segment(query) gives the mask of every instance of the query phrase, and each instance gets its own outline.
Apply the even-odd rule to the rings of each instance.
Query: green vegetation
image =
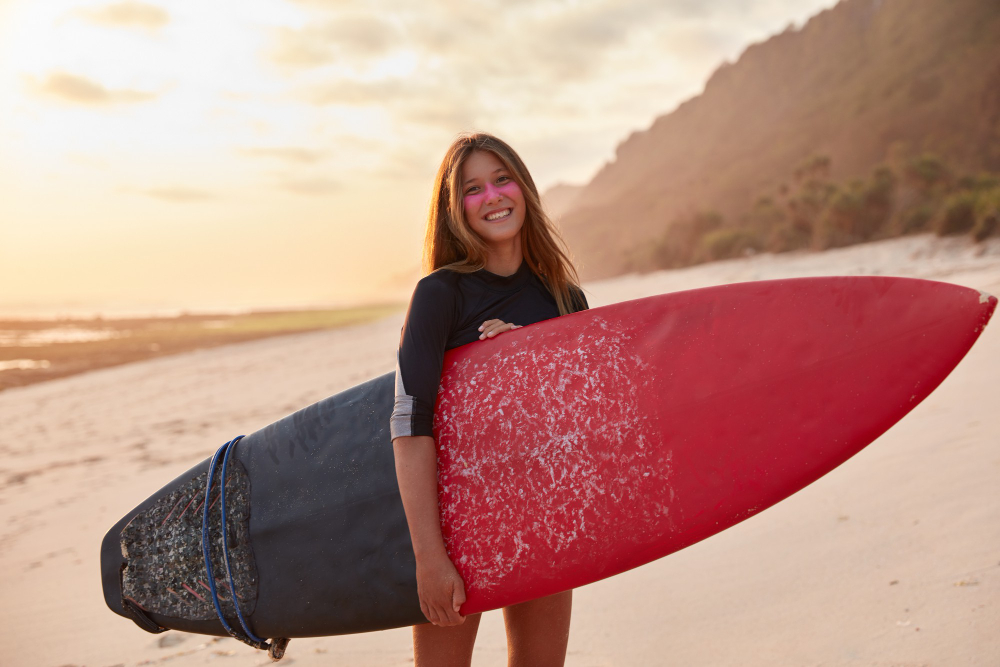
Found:
[[[590,278],[710,260],[726,253],[779,252],[844,245],[904,234],[937,231],[945,198],[982,170],[1000,174],[1000,2],[993,0],[858,0],[838,3],[797,28],[792,27],[744,50],[735,63],[721,65],[706,83],[704,92],[656,119],[647,130],[635,132],[617,148],[615,156],[588,185],[562,217],[567,241]],[[685,247],[682,238],[665,239],[668,225],[683,225],[699,211],[718,212],[725,220],[720,233]],[[977,210],[974,238],[996,233]],[[770,197],[777,211],[753,210],[760,195]],[[894,182],[876,181],[875,171],[883,161]],[[891,215],[884,214],[886,196],[891,202]]]
[[[935,231],[939,235],[956,235],[968,233],[976,226],[975,211],[977,200],[975,193],[961,192],[948,197],[944,203],[941,214],[938,219]]]
[[[223,319],[201,316],[191,323],[204,329],[207,323],[211,321],[210,328],[236,334],[269,334],[298,332],[332,328],[372,320],[399,310],[399,305],[386,306],[369,306],[332,310],[268,311],[261,311],[233,316]]]
[[[682,266],[692,263],[694,259],[693,252],[703,238],[719,229],[723,223],[722,217],[718,213],[709,211],[696,214],[688,218],[677,221],[669,227],[664,235],[651,249],[653,260],[660,268],[673,268]],[[713,258],[699,258],[699,261],[707,261]]]
[[[979,195],[976,204],[976,222],[972,232],[973,239],[979,242],[993,235],[1000,235],[1000,187],[995,186]]]
[[[932,231],[941,236],[968,234],[977,242],[1000,235],[1000,175],[988,173],[955,177],[955,170],[934,154],[926,154],[876,167],[867,179],[855,179],[843,185],[830,181],[831,158],[813,155],[792,171],[794,185],[782,184],[774,194],[761,195],[735,223],[727,224],[719,212],[708,210],[674,220],[644,256],[635,252],[635,265],[654,269],[671,268],[765,252],[785,252],[803,249],[822,250],[904,235]]]

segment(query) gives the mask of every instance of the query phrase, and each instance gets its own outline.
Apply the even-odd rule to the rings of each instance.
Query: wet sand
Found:
[[[958,368],[928,399],[865,451],[806,489],[748,521],[670,557],[576,591],[568,665],[1000,665],[1000,419],[1000,325],[993,323]],[[132,506],[236,434],[250,432],[316,400],[392,369],[402,314],[339,329],[268,338],[143,361],[5,391],[0,395],[0,509],[0,625],[9,641],[0,663],[7,665],[268,665],[266,656],[233,641],[176,632],[150,636],[106,609],[100,587],[99,546],[105,531]],[[921,236],[814,254],[762,256],[640,276],[627,276],[585,286],[593,306],[664,292],[738,281],[812,275],[882,274],[933,278],[1000,294],[1000,242],[974,247],[964,240]],[[362,635],[293,640],[283,665],[412,665],[408,629]],[[476,665],[505,665],[505,640],[499,611],[485,615],[474,659]]]
[[[238,314],[224,313],[187,314],[169,317],[12,319],[0,317],[0,391],[65,377],[94,370],[200,349],[282,335],[333,328],[380,318],[404,308],[404,303],[334,309],[252,311]]]

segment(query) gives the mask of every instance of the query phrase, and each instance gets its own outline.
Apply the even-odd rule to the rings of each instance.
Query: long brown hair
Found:
[[[520,234],[522,252],[530,270],[539,277],[553,295],[560,314],[566,314],[580,307],[572,289],[579,289],[579,279],[557,229],[543,210],[537,187],[522,160],[510,146],[495,136],[484,133],[464,133],[453,142],[444,156],[435,179],[423,249],[423,265],[426,274],[441,268],[469,274],[485,267],[488,255],[488,245],[466,224],[460,183],[462,164],[475,151],[488,151],[499,159],[522,191],[525,203],[525,218]]]

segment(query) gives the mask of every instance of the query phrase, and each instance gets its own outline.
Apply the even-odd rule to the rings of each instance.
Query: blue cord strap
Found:
[[[206,486],[202,528],[202,544],[212,601],[220,622],[229,635],[242,642],[261,650],[277,649],[276,643],[281,642],[287,644],[287,640],[276,639],[270,643],[254,634],[249,627],[239,607],[229,555],[226,527],[226,510],[225,485],[227,464],[231,453],[243,435],[241,435],[226,443],[217,450],[210,463]],[[240,633],[232,628],[223,615],[219,601],[210,555],[209,522],[209,511],[212,482],[220,456],[222,460],[220,479],[221,530],[224,561],[234,607],[240,624],[245,634]]]

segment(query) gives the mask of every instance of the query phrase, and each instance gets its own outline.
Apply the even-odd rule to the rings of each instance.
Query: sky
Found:
[[[461,130],[487,130],[505,139],[521,154],[542,191],[558,183],[584,184],[614,155],[615,145],[701,91],[709,75],[724,61],[734,61],[745,48],[836,3],[831,0],[514,0],[477,2],[450,0],[270,0],[156,1],[0,0],[0,314],[121,312],[341,305],[407,297],[418,277],[421,246],[433,176],[447,146]]]

